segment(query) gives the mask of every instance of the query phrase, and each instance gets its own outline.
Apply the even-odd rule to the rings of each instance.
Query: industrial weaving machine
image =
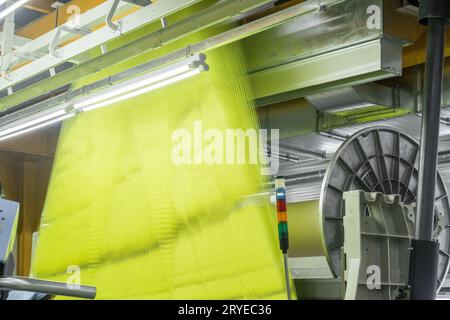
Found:
[[[46,19],[36,21],[36,26],[52,26],[46,32],[18,32],[14,14],[26,0],[0,1],[0,20],[4,19],[0,42],[0,185],[7,186],[0,202],[0,299],[162,299],[175,300],[288,299],[434,299],[441,288],[450,287],[450,205],[446,185],[450,180],[450,166],[444,167],[450,152],[450,92],[441,96],[443,60],[420,57],[430,47],[429,57],[441,57],[443,40],[450,17],[450,6],[444,1],[326,0],[138,0],[118,0],[57,2]],[[66,18],[71,4],[80,12]]]

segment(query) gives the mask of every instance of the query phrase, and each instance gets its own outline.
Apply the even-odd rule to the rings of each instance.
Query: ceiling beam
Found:
[[[427,35],[425,31],[416,42],[415,44],[404,49],[404,68],[422,64],[425,63],[426,55],[426,45]],[[445,45],[445,57],[450,57],[450,30],[447,30],[446,40]]]
[[[34,39],[54,29],[57,25],[61,25],[67,21],[71,14],[66,11],[70,5],[75,5],[79,7],[82,13],[83,13],[97,6],[106,1],[107,0],[73,0],[58,9],[58,16],[55,10],[45,16],[23,27],[16,32],[16,36],[17,35],[30,39]]]
[[[23,7],[37,12],[47,14],[51,13],[54,9],[50,6],[56,1],[54,0],[33,0],[23,5]]]

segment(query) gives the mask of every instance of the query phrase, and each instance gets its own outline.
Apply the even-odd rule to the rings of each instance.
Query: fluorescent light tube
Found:
[[[65,110],[60,110],[50,114],[27,121],[24,122],[11,127],[0,131],[0,138],[11,133],[27,128],[46,121],[59,117],[65,114]]]
[[[126,93],[140,88],[166,79],[192,70],[186,65],[182,66],[168,71],[168,72],[159,74],[155,76],[149,77],[148,76],[142,77],[142,76],[138,79],[134,79],[128,83],[121,85],[117,85],[117,87],[110,88],[103,90],[98,94],[92,96],[81,102],[74,105],[75,109],[80,109],[86,106]]]
[[[76,115],[76,110],[85,111],[90,111],[111,104],[115,103],[167,86],[171,84],[191,77],[209,69],[208,65],[205,63],[206,55],[194,55],[186,60],[167,66],[129,80],[118,83],[98,92],[77,99],[70,104],[66,104],[57,106],[54,111],[45,111],[5,123],[4,125],[0,126],[0,141],[14,137],[67,119]],[[68,105],[73,106],[72,110],[68,111]]]
[[[42,111],[19,117],[12,115],[1,118],[0,133],[0,140],[4,140],[20,134],[26,133],[63,120],[75,115],[74,111],[67,108],[70,108],[70,104],[64,103]]]
[[[75,116],[75,113],[72,113],[68,114],[64,114],[52,119],[34,124],[25,128],[21,128],[17,127],[18,129],[13,132],[9,134],[3,135],[3,131],[1,136],[0,137],[0,141],[1,141],[14,137],[33,131],[59,122],[72,117]]]
[[[185,60],[168,66],[166,66],[133,79],[121,82],[99,92],[89,95],[74,102],[74,108],[84,111],[88,111],[125,100],[157,89],[196,75],[203,71],[207,71],[208,67],[205,62],[206,55],[195,55]]]
[[[176,82],[183,80],[198,74],[202,71],[199,70],[191,70],[191,71],[168,79],[140,89],[132,91],[126,94],[118,96],[108,100],[97,103],[98,104],[89,105],[81,109],[81,110],[86,112],[125,100],[129,99],[136,96],[164,87]]]
[[[30,0],[20,0],[16,2],[7,7],[1,12],[0,13],[0,20],[7,16],[7,15],[11,13]],[[2,1],[1,3],[0,1],[0,5],[2,4],[7,1]]]

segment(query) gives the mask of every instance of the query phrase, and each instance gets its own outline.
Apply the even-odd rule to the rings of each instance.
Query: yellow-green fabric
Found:
[[[258,165],[175,165],[171,158],[173,143],[170,138],[174,130],[181,128],[192,130],[194,121],[201,121],[204,129],[258,128],[245,73],[244,58],[238,43],[208,53],[208,60],[211,70],[195,77],[145,95],[101,109],[79,115],[63,125],[45,206],[32,271],[36,277],[64,282],[71,276],[67,272],[69,266],[80,266],[82,284],[96,285],[99,299],[280,299],[286,298],[282,260],[278,247],[275,208],[269,205],[242,205],[242,196],[257,193],[261,182],[260,169]]]

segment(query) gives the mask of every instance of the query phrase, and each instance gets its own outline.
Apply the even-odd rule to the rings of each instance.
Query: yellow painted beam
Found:
[[[50,6],[56,1],[54,0],[33,0],[23,5],[23,7],[34,11],[42,13],[47,14],[51,13],[54,9]]]
[[[404,49],[404,60],[403,64],[404,68],[405,68],[425,63],[426,53],[426,38],[427,40],[426,32],[424,32],[414,45],[411,46]],[[450,57],[450,30],[446,33],[445,52],[445,57]]]
[[[56,12],[52,12],[52,13],[26,26],[19,30],[16,34],[25,38],[34,39],[50,31],[55,28],[56,24],[55,22],[52,27],[52,21],[56,20]],[[113,19],[113,21],[117,21],[130,14],[140,9],[137,6],[120,14],[117,14]],[[58,14],[58,25],[61,25],[67,21],[68,15],[65,16],[64,19],[60,17],[63,11],[66,13],[67,5],[59,9],[60,11]],[[80,6],[82,14],[83,13],[107,0],[96,0],[91,2],[97,4],[94,6]],[[75,34],[72,38],[60,44],[59,46],[62,47],[80,38],[81,37]],[[29,64],[31,61],[25,61],[17,65],[12,68],[12,70],[16,70],[25,65]],[[90,31],[95,31],[105,26],[107,23],[102,23],[97,26],[92,27]],[[68,4],[76,5],[86,0],[80,0],[78,1],[74,0]],[[89,1],[89,5],[91,4]]]
[[[416,16],[407,13],[399,10],[403,5],[403,1],[397,0],[388,0],[383,2],[383,15],[384,23],[383,32],[388,35],[392,37],[397,38],[409,43],[415,43],[420,37],[426,29],[425,27],[418,23]]]
[[[398,0],[390,0],[388,1],[384,1],[384,19],[385,23],[384,28],[384,32],[390,36],[401,39],[407,42],[411,43],[411,45],[406,47],[403,52],[403,68],[407,68],[425,63],[426,51],[426,28],[417,22],[417,17],[397,10],[403,5],[403,2]],[[445,56],[450,57],[450,32],[447,32]]]
[[[16,34],[25,38],[34,39],[50,31],[56,27],[66,22],[71,15],[71,13],[66,10],[73,5],[80,7],[81,14],[97,6],[106,1],[107,0],[72,0],[72,1],[63,6],[58,9],[58,15],[55,10],[43,17],[37,20],[18,30]]]

